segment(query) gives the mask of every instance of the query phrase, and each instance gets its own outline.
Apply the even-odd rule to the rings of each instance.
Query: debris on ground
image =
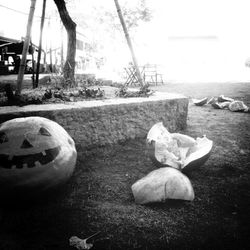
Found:
[[[91,249],[93,246],[93,244],[89,243],[86,242],[86,239],[81,239],[76,236],[72,236],[69,240],[70,246],[72,246],[78,249],[79,250]]]
[[[110,89],[115,87],[101,86],[92,86],[86,87],[86,86],[70,88],[66,88],[54,86],[50,87],[44,86],[34,89],[24,89],[20,95],[16,96],[14,89],[12,89],[10,85],[6,85],[4,92],[0,92],[0,106],[23,106],[33,104],[47,104],[51,103],[74,102],[81,101],[105,99],[110,98]],[[155,93],[151,90],[150,90],[148,85],[144,85],[139,89],[130,89],[126,86],[123,85],[122,87],[118,88],[112,96],[113,99],[118,97],[122,98],[137,97],[147,97]],[[106,97],[106,91],[108,92]]]
[[[220,102],[215,102],[211,104],[213,108],[214,107],[216,109],[224,109],[229,107],[230,102],[226,101],[225,102],[219,103]]]
[[[152,126],[147,135],[146,145],[147,149],[147,153],[151,159],[154,164],[158,167],[170,167],[175,168],[181,171],[188,172],[192,170],[196,169],[204,164],[208,159],[213,146],[213,141],[209,140],[205,135],[201,138],[199,137],[195,139],[187,135],[178,133],[170,133],[161,121]]]
[[[193,99],[193,103],[197,106],[202,106],[206,104],[208,99],[206,96],[205,98],[201,99]]]
[[[228,107],[230,111],[236,112],[238,111],[249,112],[250,108],[243,103],[243,101],[232,101],[229,105]]]
[[[93,99],[104,99],[105,95],[104,91],[99,87],[94,88],[80,87],[66,89],[57,87],[45,88],[47,87],[40,87],[35,89],[27,89],[23,90],[21,95],[18,96],[14,94],[14,91],[9,89],[10,88],[5,89],[5,94],[3,91],[0,95],[0,106],[12,106],[14,105],[21,106],[33,104],[62,103],[63,102],[73,102],[86,100]]]
[[[207,102],[207,104],[212,104],[216,102],[217,101],[215,97],[211,97]]]
[[[142,86],[139,90],[131,89],[124,85],[116,93],[118,97],[126,97],[124,98],[131,97],[147,97],[153,94],[154,92],[151,90],[150,90],[148,85],[146,85]]]
[[[218,98],[218,102],[231,102],[235,100],[229,97],[225,97],[224,95],[220,95]]]
[[[243,101],[237,100],[232,99],[234,98],[227,97],[223,95],[218,96],[220,97],[211,97],[208,101],[208,98],[207,97],[200,99],[193,99],[193,101],[194,105],[199,106],[208,105],[206,104],[211,104],[212,107],[216,109],[227,109],[233,112],[250,112],[250,107],[248,107]]]
[[[166,200],[172,199],[176,200],[193,201],[195,196],[194,192],[193,187],[188,177],[176,169],[168,167],[164,167],[151,171],[149,174],[138,180],[132,185],[131,189],[136,203],[139,204],[144,204],[156,202],[166,202]]]
[[[70,247],[71,246],[72,246],[78,249],[79,250],[88,250],[92,248],[93,246],[93,244],[91,243],[87,243],[87,241],[91,238],[92,238],[97,235],[101,233],[99,232],[96,233],[84,239],[82,239],[76,236],[72,236],[69,240]]]
[[[178,133],[170,133],[161,121],[152,126],[147,135],[147,141],[146,145],[149,156],[154,164],[161,167],[159,169],[151,171],[149,174],[138,180],[132,185],[132,191],[136,204],[143,204],[159,202],[165,202],[168,200],[179,200],[192,201],[195,197],[193,187],[188,177],[182,173],[190,170],[191,169],[196,169],[205,163],[208,159],[213,146],[213,142],[205,137],[195,139],[186,135]]]

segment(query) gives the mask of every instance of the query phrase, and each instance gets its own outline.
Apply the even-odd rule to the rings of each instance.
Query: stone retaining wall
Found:
[[[130,139],[146,137],[148,131],[155,122],[163,121],[164,125],[172,132],[186,128],[187,113],[188,111],[188,99],[182,95],[161,93],[157,93],[147,98],[122,98],[101,100],[97,100],[64,104],[54,104],[32,105],[21,107],[0,107],[0,123],[13,118],[32,116],[42,116],[57,122],[65,128],[75,141],[78,150],[86,150],[98,146],[102,146]]]

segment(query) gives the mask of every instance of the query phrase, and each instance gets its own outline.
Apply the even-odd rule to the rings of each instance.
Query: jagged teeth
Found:
[[[42,153],[45,157],[46,154],[45,151],[42,151]]]
[[[24,167],[22,168],[27,168],[28,166],[27,162],[26,164],[25,162],[22,166]]]
[[[16,169],[16,165],[12,165],[11,168],[12,169]]]
[[[36,167],[40,167],[42,165],[37,161],[36,160],[35,165]]]

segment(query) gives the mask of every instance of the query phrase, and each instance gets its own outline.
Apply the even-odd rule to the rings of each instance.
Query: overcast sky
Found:
[[[204,64],[201,69],[215,65],[216,60],[218,64],[214,69],[218,68],[219,64],[225,65],[230,63],[233,70],[236,66],[231,63],[236,62],[243,69],[245,59],[250,56],[250,27],[249,20],[250,0],[147,0],[153,10],[153,20],[149,23],[145,23],[137,34],[134,41],[139,60],[150,60],[159,63],[164,63],[168,66],[176,69],[181,67],[190,71],[191,64]],[[20,39],[21,36],[25,36],[27,20],[28,16],[17,11],[28,13],[30,5],[30,0],[0,0],[0,35]],[[103,5],[104,4],[115,11],[113,0],[75,0],[76,7],[80,9],[87,4]],[[39,17],[41,13],[42,0],[37,0],[35,21],[33,27],[33,33],[39,30]],[[121,6],[128,3],[133,4],[133,0],[119,0]],[[47,7],[47,11],[54,7],[53,1],[46,1],[51,5]],[[226,65],[225,70],[230,69],[230,65]],[[208,38],[202,42],[201,37]],[[125,50],[124,55],[129,53]],[[16,9],[14,11],[7,8]],[[194,38],[191,42],[190,37]]]
[[[147,0],[149,3],[151,8],[155,10],[154,17],[154,24],[156,23],[160,25],[170,37],[178,35],[182,36],[199,35],[215,35],[232,36],[241,35],[249,37],[247,30],[249,19],[250,0]],[[23,12],[28,13],[30,5],[30,0],[0,0],[0,5],[1,21],[3,17],[7,21],[5,24],[11,27],[15,25],[19,26],[18,21],[26,21],[25,15],[20,14],[3,7],[4,6],[12,8]],[[90,1],[76,0],[75,1],[79,8],[84,8],[84,4],[94,3],[101,4],[105,4],[111,8],[115,5],[113,0],[104,0],[100,1],[94,0]],[[37,16],[41,15],[42,0],[37,0],[36,13]],[[128,0],[119,0],[121,6]],[[47,4],[54,5],[52,1],[47,1]],[[7,29],[5,28],[1,27],[1,29]]]

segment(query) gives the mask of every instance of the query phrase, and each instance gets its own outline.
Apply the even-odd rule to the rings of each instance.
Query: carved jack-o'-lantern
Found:
[[[77,154],[74,141],[64,129],[57,123],[42,117],[29,117],[25,118],[18,118],[10,120],[1,124],[0,129],[0,193],[22,192],[24,190],[28,193],[35,193],[59,186],[60,185],[67,181],[73,172],[75,166]]]

